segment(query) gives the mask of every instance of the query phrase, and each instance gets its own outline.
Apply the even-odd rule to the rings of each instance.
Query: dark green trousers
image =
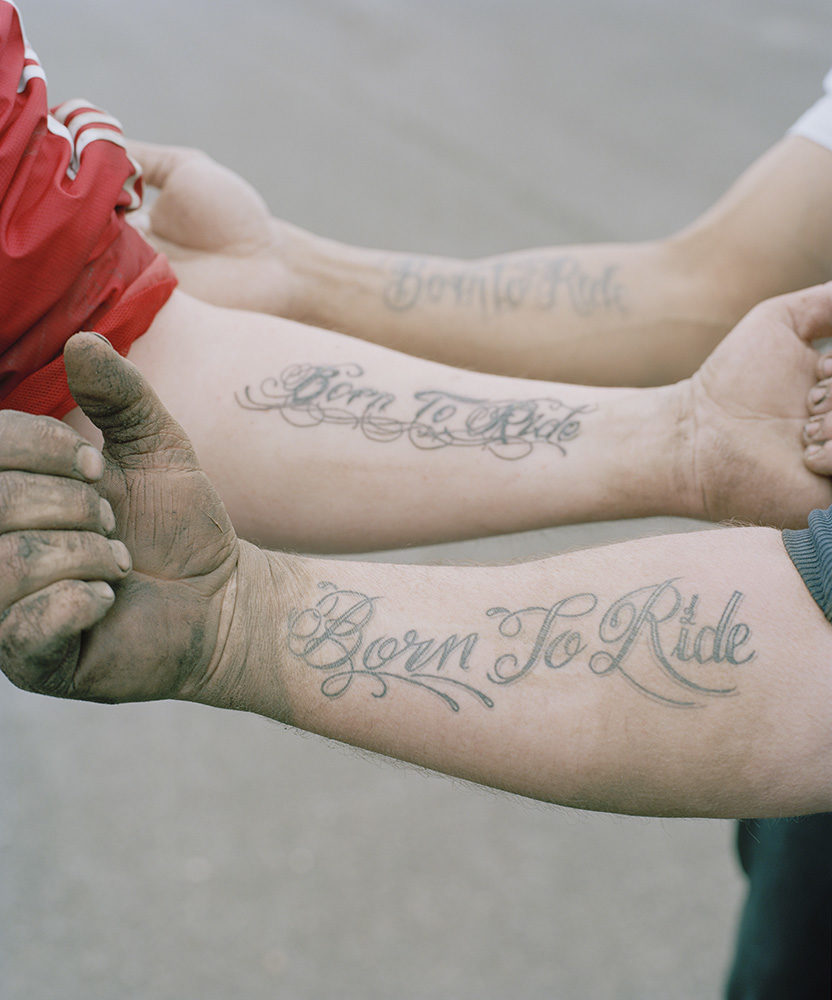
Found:
[[[740,821],[737,842],[740,862],[749,879],[748,893],[740,923],[734,961],[727,987],[727,1000],[830,1000],[832,996],[832,813],[793,819]]]

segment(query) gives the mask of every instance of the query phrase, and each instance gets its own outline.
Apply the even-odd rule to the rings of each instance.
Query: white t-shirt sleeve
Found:
[[[832,150],[832,70],[830,70],[824,80],[824,96],[802,115],[790,129],[788,133],[800,135]]]

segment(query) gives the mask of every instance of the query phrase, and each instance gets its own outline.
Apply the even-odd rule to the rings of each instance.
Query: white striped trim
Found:
[[[74,140],[78,140],[78,133],[87,126],[94,124],[99,125],[108,125],[122,131],[122,125],[116,118],[104,112],[98,110],[77,114],[67,123],[66,118],[62,119],[68,129]]]
[[[86,109],[89,111],[96,111],[103,115],[105,112],[92,102],[89,101],[84,98],[77,98],[62,103],[55,108],[53,113],[60,122],[65,124],[68,117],[74,113],[82,109]]]
[[[45,84],[47,82],[45,73],[39,65],[29,64],[24,66],[17,88],[17,94],[22,93],[31,79],[38,78],[43,80]]]
[[[75,158],[79,160],[84,150],[89,143],[93,141],[100,140],[108,141],[126,150],[126,143],[122,134],[111,129],[107,128],[96,128],[90,127],[83,132],[75,143]]]
[[[83,151],[92,142],[105,140],[127,151],[122,131],[123,127],[117,119],[83,98],[66,101],[46,116],[46,124],[49,132],[68,141],[72,154],[66,173],[70,180],[76,179]],[[0,0],[12,7],[17,15],[24,43],[24,59],[31,61],[23,67],[17,91],[22,94],[31,79],[41,79],[47,84],[47,78],[35,51],[29,44],[19,9],[13,0]],[[134,172],[123,182],[123,188],[130,196],[129,210],[137,209],[142,203],[136,188],[137,184],[142,175],[141,165],[135,160],[127,156]],[[76,114],[67,128],[66,121],[72,114]]]
[[[46,122],[48,130],[54,134],[63,138],[72,146],[72,139],[67,128],[56,120],[53,115],[49,114],[48,113]]]

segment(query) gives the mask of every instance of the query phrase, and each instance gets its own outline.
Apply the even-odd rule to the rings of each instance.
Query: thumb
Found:
[[[786,310],[789,322],[799,338],[807,343],[832,336],[832,282],[828,282],[784,295],[772,301],[780,303]]]
[[[150,385],[134,364],[119,355],[106,339],[98,333],[83,332],[72,336],[64,347],[64,359],[70,391],[78,405],[104,435],[104,453],[113,461],[122,466],[146,465],[147,456],[164,455],[165,467],[198,468],[198,461],[185,432],[167,411]]]

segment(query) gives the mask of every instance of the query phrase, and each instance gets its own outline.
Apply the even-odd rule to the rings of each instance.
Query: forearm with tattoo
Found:
[[[363,368],[357,364],[336,365],[305,363],[288,366],[278,377],[265,379],[257,386],[248,385],[234,395],[237,403],[243,409],[277,413],[290,425],[304,428],[335,424],[357,430],[368,440],[385,443],[403,439],[422,451],[449,447],[482,449],[501,459],[514,460],[528,456],[537,445],[548,445],[565,457],[567,444],[575,439],[581,431],[581,417],[596,410],[592,404],[571,405],[553,396],[522,399],[489,399],[451,392],[440,388],[423,388],[400,400],[394,392],[385,391],[365,382]]]
[[[322,595],[311,605],[290,611],[287,628],[288,651],[295,660],[321,674],[320,692],[328,698],[339,698],[362,683],[373,697],[383,699],[396,684],[412,685],[437,697],[456,713],[467,697],[491,710],[501,688],[523,680],[535,671],[558,671],[572,665],[609,683],[619,679],[658,704],[678,708],[701,708],[712,698],[736,695],[742,670],[756,658],[751,628],[742,618],[743,592],[735,590],[722,602],[719,615],[702,614],[699,593],[691,593],[679,580],[667,579],[634,589],[607,603],[592,592],[551,595],[543,605],[516,607],[489,607],[482,612],[483,626],[466,634],[439,634],[414,628],[388,633],[377,619],[383,617],[385,597],[342,588],[328,581],[318,583]]]

